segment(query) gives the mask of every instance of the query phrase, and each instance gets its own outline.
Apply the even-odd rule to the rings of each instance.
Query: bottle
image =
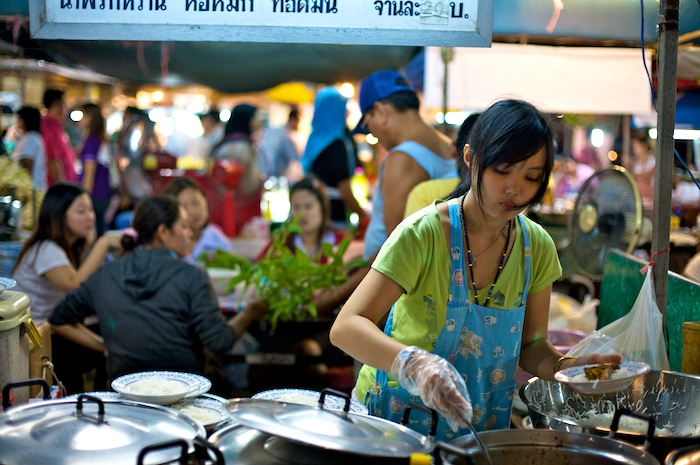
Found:
[[[682,212],[681,206],[678,205],[674,207],[672,214],[670,218],[670,230],[674,230],[679,228],[681,223],[681,210]]]

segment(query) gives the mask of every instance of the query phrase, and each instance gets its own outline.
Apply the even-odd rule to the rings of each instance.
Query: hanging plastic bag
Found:
[[[669,370],[669,364],[667,352],[663,334],[663,317],[656,304],[650,267],[647,271],[645,279],[637,298],[630,312],[619,319],[592,333],[573,347],[567,354],[576,357],[583,355],[595,353],[608,354],[620,354],[624,361],[646,362],[653,370]]]

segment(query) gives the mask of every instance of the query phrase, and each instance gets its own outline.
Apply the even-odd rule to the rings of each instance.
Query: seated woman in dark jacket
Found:
[[[248,307],[227,323],[219,312],[216,298],[205,271],[180,259],[190,253],[192,248],[192,232],[188,225],[186,213],[172,197],[156,196],[144,200],[135,211],[133,228],[136,234],[123,236],[124,249],[136,251],[101,267],[77,289],[68,294],[57,306],[49,320],[55,333],[96,351],[108,353],[108,372],[112,379],[126,374],[148,370],[171,370],[204,374],[205,365],[204,347],[217,355],[229,350],[252,321],[263,316],[265,309],[254,305]],[[97,314],[102,332],[101,337],[91,332],[80,323],[86,316]]]

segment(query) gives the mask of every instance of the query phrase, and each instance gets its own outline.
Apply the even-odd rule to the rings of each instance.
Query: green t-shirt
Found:
[[[450,259],[447,241],[436,205],[440,200],[408,217],[394,230],[382,247],[372,267],[398,283],[405,291],[394,306],[392,337],[407,345],[420,347],[431,352],[444,325],[450,288]],[[529,232],[531,253],[531,270],[529,296],[545,289],[561,276],[562,272],[554,242],[547,232],[538,224],[524,217]],[[516,239],[509,258],[499,277],[488,305],[495,309],[513,308],[521,306],[525,275],[522,233],[520,222],[516,220]],[[363,400],[375,377],[375,368],[363,365],[356,386],[358,399]],[[479,302],[485,302],[490,285],[478,290]]]

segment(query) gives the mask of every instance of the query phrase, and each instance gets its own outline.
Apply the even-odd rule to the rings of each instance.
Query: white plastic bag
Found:
[[[619,319],[592,333],[573,347],[567,354],[576,357],[583,355],[595,353],[608,354],[620,354],[624,361],[634,361],[647,363],[654,370],[669,370],[669,364],[662,326],[663,317],[656,304],[650,267],[647,272],[643,285],[633,306],[629,313]]]
[[[596,311],[599,303],[599,299],[592,299],[587,295],[583,303],[579,303],[576,299],[567,295],[552,291],[550,299],[550,304],[548,329],[573,330],[581,331],[588,334],[595,330],[597,323],[597,316]]]

